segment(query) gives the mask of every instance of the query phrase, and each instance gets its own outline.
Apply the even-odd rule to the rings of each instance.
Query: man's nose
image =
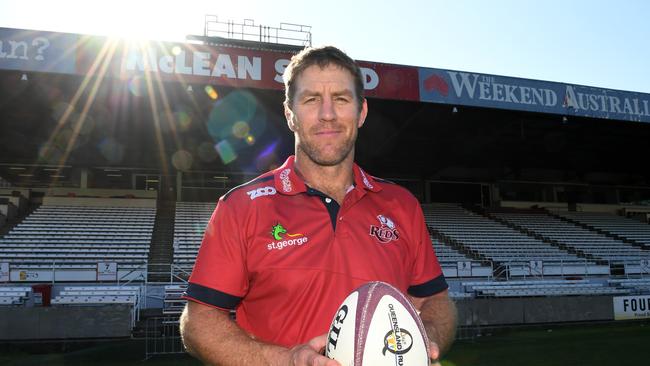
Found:
[[[319,113],[319,118],[320,120],[329,121],[335,119],[336,115],[336,114],[333,101],[329,98],[323,98],[320,108]]]

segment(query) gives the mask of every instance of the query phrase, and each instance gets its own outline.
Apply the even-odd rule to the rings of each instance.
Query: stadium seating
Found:
[[[635,278],[617,279],[613,279],[607,280],[611,286],[616,286],[622,288],[628,289],[638,294],[650,294],[650,277],[646,277],[644,278]]]
[[[554,240],[571,248],[578,250],[592,258],[606,260],[614,263],[628,261],[637,261],[641,258],[648,255],[648,252],[638,247],[614,238],[608,237],[597,232],[557,218],[542,212],[538,213],[526,212],[522,212],[516,213],[513,212],[509,213],[492,213],[497,217],[549,239]]]
[[[176,205],[174,229],[174,264],[185,267],[191,268],[195,261],[203,236],[205,229],[213,211],[217,205],[212,202],[177,202]]]
[[[28,299],[32,290],[31,287],[17,286],[0,286],[0,305],[24,305]]]
[[[449,278],[462,277],[482,277],[491,276],[492,272],[492,267],[475,260],[432,236],[430,237],[439,262],[443,270],[444,275]]]
[[[607,284],[591,282],[587,280],[568,280],[558,279],[556,280],[533,280],[511,281],[493,281],[463,282],[462,285],[466,293],[470,293],[477,297],[520,297],[543,296],[567,296],[624,295],[630,293],[629,289],[613,288],[605,285]]]
[[[180,315],[187,301],[181,298],[182,294],[186,291],[188,285],[184,284],[177,284],[175,285],[166,285],[164,289],[164,300],[162,312],[165,315],[181,316]]]
[[[25,274],[46,271],[57,271],[55,280],[94,280],[94,278],[79,275],[80,271],[97,271],[97,263],[116,263],[121,272],[133,270],[146,265],[155,217],[155,207],[100,207],[43,205],[27,217],[0,240],[0,262],[9,262],[12,268],[12,280],[23,280],[27,278],[17,278],[17,274],[22,270]],[[38,281],[49,280],[38,276]]]
[[[139,312],[141,308],[142,290],[140,286],[66,286],[52,299],[51,304],[55,306],[94,305],[125,304],[132,306],[132,326],[134,326],[139,316]]]
[[[595,262],[586,260],[566,251],[483,216],[469,211],[455,204],[430,204],[423,206],[426,224],[431,228],[469,250],[487,259],[510,266],[512,275],[531,275],[529,265],[531,261],[543,261],[543,274],[581,274],[603,272],[604,268],[598,268]]]
[[[645,223],[613,214],[603,213],[579,212],[556,212],[559,216],[563,217],[618,236],[643,244],[650,245],[650,225]]]

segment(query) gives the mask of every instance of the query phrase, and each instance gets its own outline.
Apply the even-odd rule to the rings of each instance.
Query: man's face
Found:
[[[360,111],[355,94],[352,74],[348,71],[335,65],[331,64],[322,69],[317,64],[306,68],[298,78],[296,84],[296,92],[291,106],[285,106],[285,113],[290,129],[294,132],[296,140],[296,153],[300,159],[303,155],[318,165],[327,166],[337,165],[349,157],[353,159],[354,144],[356,140],[358,128],[363,125],[367,112],[367,105],[365,99]]]

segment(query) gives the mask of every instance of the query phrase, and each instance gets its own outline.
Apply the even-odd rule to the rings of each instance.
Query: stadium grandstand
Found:
[[[175,347],[148,346],[147,354],[184,352],[178,344],[177,320],[185,302],[181,299],[207,223],[220,195],[283,162],[293,149],[293,138],[284,121],[281,75],[292,54],[311,43],[310,27],[293,25],[268,27],[220,21],[207,15],[204,35],[188,36],[186,43],[154,42],[139,44],[96,36],[0,28],[0,230],[0,324],[8,324],[0,334],[3,341],[149,337],[154,344],[162,338],[176,340]],[[650,156],[650,94],[451,70],[388,64],[361,60],[370,113],[357,142],[356,159],[369,173],[407,187],[421,202],[430,236],[459,309],[461,327],[608,321],[649,318],[650,314],[624,308],[621,301],[649,301],[650,295]],[[65,319],[85,319],[73,326],[54,327]],[[50,326],[32,326],[36,320]]]

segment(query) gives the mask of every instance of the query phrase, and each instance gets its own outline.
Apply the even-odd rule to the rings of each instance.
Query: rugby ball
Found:
[[[343,366],[382,366],[386,365],[429,366],[429,343],[427,335],[416,309],[407,297],[394,287],[384,282],[369,282],[354,290],[342,303],[334,316],[329,330],[325,353],[327,357],[337,360]]]

